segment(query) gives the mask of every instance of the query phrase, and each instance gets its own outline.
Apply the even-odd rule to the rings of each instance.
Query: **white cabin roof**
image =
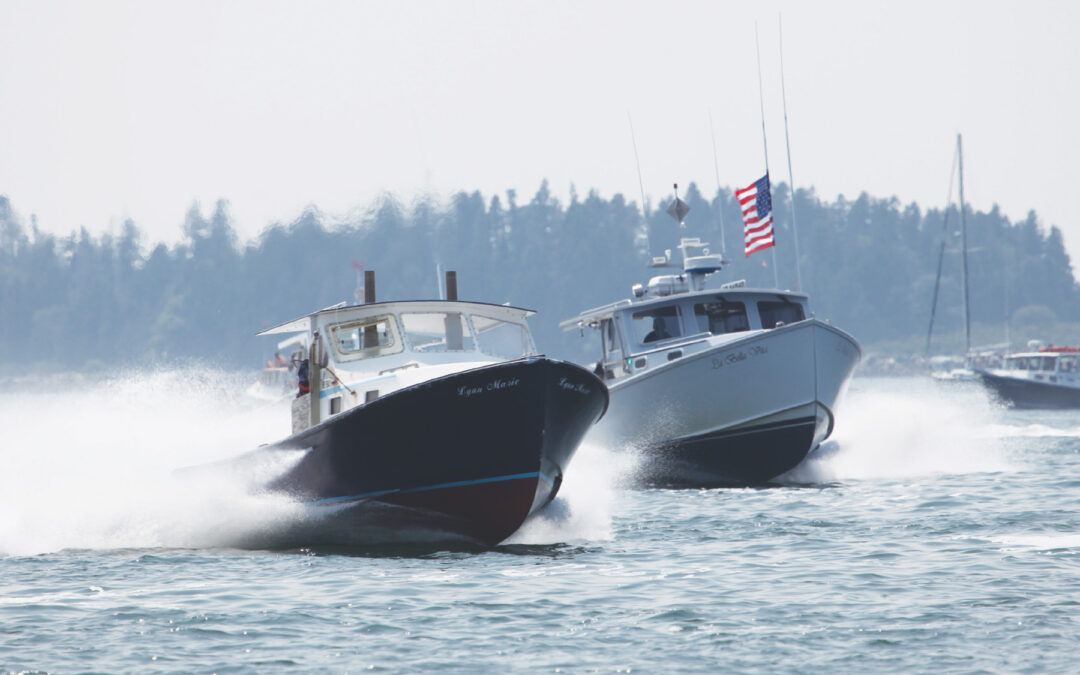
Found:
[[[479,302],[440,300],[413,300],[411,301],[392,301],[371,303],[360,305],[337,305],[323,309],[306,316],[297,318],[259,332],[256,336],[284,333],[307,332],[311,330],[312,320],[318,318],[324,321],[347,320],[368,316],[406,311],[420,312],[427,311],[445,311],[451,307],[459,311],[478,312],[515,319],[522,319],[536,314],[534,310],[506,305]]]

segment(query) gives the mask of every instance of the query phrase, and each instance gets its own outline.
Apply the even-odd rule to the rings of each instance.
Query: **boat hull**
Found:
[[[1035,409],[1071,409],[1080,408],[1080,388],[1061,385],[1054,383],[1000,375],[986,371],[978,371],[979,376],[984,385],[994,393],[1001,401],[1016,408]]]
[[[590,439],[639,452],[638,483],[652,486],[695,487],[764,483],[795,467],[832,432],[833,411],[861,356],[857,342],[849,335],[822,322],[812,319],[766,331],[757,331],[728,342],[675,359],[610,385],[611,410],[590,434]]]
[[[494,544],[511,535],[530,515],[556,496],[567,464],[590,427],[603,415],[608,403],[607,389],[599,379],[579,366],[543,358],[529,358],[465,371],[402,389],[334,417],[269,447],[265,450],[301,449],[306,452],[296,465],[270,485],[316,508],[323,508],[341,518],[363,520],[372,514],[406,540],[412,531],[421,542],[445,537]]]

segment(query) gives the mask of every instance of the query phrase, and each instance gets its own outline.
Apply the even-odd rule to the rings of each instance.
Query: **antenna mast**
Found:
[[[646,239],[647,252],[651,254],[651,250],[649,246],[648,229],[648,207],[646,203],[639,157],[636,142],[636,137],[632,122],[632,118],[629,111],[627,111],[628,120],[630,128],[639,184],[639,188],[641,196],[641,208],[643,219],[644,232]]]
[[[757,65],[759,84],[759,98],[762,126],[763,144],[765,160],[766,176],[769,172],[766,131],[764,114],[763,95],[763,89],[760,58],[760,50],[758,38],[757,22],[755,20],[755,43],[757,58]],[[772,248],[772,256],[774,276],[774,287],[779,288],[778,274],[776,262],[775,244]]]
[[[723,213],[723,203],[720,197],[720,193],[721,187],[718,166],[718,159],[713,121],[710,108],[709,113],[709,120],[712,142],[714,158],[714,167],[717,185],[717,194],[719,202],[717,213],[719,222],[721,238],[721,255],[726,257],[726,238],[724,230]]]
[[[794,203],[795,191],[792,169],[789,134],[788,129],[788,119],[786,105],[786,95],[784,75],[782,37],[782,17],[778,14],[780,65],[785,137],[789,173],[790,203],[792,222],[792,229],[796,267],[796,281],[795,290],[799,291],[802,287],[801,281],[800,260]]]

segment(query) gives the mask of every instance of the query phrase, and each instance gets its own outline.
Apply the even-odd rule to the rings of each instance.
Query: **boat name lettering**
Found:
[[[512,378],[514,379],[506,380],[496,379],[486,385],[486,389],[490,391],[509,388],[517,386],[521,381],[517,378]]]
[[[591,390],[584,386],[584,384],[580,383],[569,382],[566,378],[561,378],[558,384],[561,389],[572,391],[585,395],[589,394]]]
[[[768,347],[763,345],[755,345],[750,347],[745,351],[734,351],[711,358],[711,365],[713,370],[721,369],[725,365],[733,365],[749,358],[759,356],[768,353]]]
[[[482,393],[507,389],[518,386],[521,381],[517,378],[513,378],[508,380],[496,379],[491,381],[482,386],[458,386],[457,393],[458,396],[467,398]]]

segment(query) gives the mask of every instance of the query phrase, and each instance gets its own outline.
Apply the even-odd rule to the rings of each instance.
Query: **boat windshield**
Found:
[[[679,318],[678,307],[674,304],[632,313],[631,331],[636,343],[645,344],[682,336]]]
[[[1055,370],[1055,366],[1056,356],[1020,356],[1006,358],[1006,367],[1009,369],[1039,371],[1051,371]]]
[[[805,316],[802,306],[797,303],[785,300],[779,301],[758,301],[758,309],[763,328],[770,329],[780,324],[786,325],[804,320]]]
[[[458,312],[401,313],[402,324],[406,339],[414,351],[423,352],[474,351],[474,341],[464,316]]]
[[[750,330],[745,307],[742,302],[729,302],[719,296],[714,302],[698,303],[694,304],[694,312],[698,328],[701,332],[707,332],[717,335]]]
[[[493,356],[505,359],[514,359],[526,356],[533,352],[530,334],[525,324],[474,313],[471,317],[476,336],[477,345],[481,352]]]
[[[330,326],[331,344],[339,360],[348,361],[397,353],[404,349],[397,332],[396,323],[392,315],[383,315],[338,324]]]

